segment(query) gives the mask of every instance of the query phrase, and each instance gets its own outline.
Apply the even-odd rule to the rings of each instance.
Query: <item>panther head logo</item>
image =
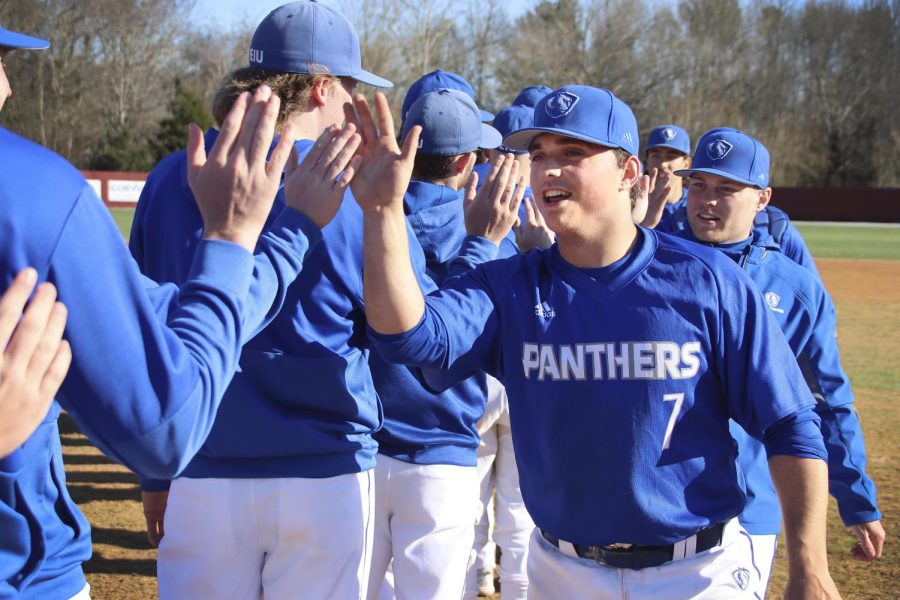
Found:
[[[579,96],[567,91],[561,91],[554,94],[548,98],[545,104],[545,109],[548,115],[554,119],[560,118],[570,113],[579,100]]]
[[[670,141],[675,138],[676,134],[675,130],[671,128],[667,127],[662,130],[661,134],[662,138],[666,141]]]
[[[718,138],[708,143],[706,148],[708,157],[713,160],[720,160],[725,158],[729,153],[733,147],[733,145],[724,139]]]

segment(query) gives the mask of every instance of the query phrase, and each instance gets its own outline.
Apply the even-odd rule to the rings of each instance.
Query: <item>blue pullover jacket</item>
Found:
[[[271,324],[247,343],[241,353],[240,369],[226,392],[210,434],[182,475],[195,478],[329,477],[372,469],[377,446],[372,434],[382,426],[382,413],[369,368],[362,281],[362,211],[348,191],[335,219],[322,230],[322,241],[307,255],[302,273],[288,289],[284,307]],[[177,283],[192,258],[192,250],[200,229],[194,199],[187,184],[184,150],[164,159],[152,172],[138,205],[131,238],[131,250],[146,275]],[[424,257],[412,233],[408,231],[414,267],[426,289],[435,289],[425,272]],[[166,489],[167,482],[142,480],[144,490]],[[304,139],[295,144],[303,157],[314,142]],[[275,206],[284,204],[280,195]]]
[[[384,426],[375,436],[381,453],[403,461],[419,464],[450,464],[462,466],[475,466],[479,437],[474,423],[483,413],[486,401],[486,376],[479,373],[439,392],[426,383],[420,370],[386,362],[376,351],[370,355],[370,364],[375,385],[384,406]],[[404,204],[407,220],[424,252],[428,275],[440,286],[447,278],[449,265],[460,249],[466,234],[461,194],[449,187],[422,181],[412,181],[405,196]]]
[[[209,432],[221,397],[237,365],[242,340],[270,318],[273,301],[280,306],[288,283],[296,276],[309,242],[318,240],[318,230],[301,214],[291,210],[279,217],[270,235],[259,243],[268,258],[255,264],[252,256],[237,245],[219,241],[200,241],[184,287],[158,286],[139,274],[106,208],[77,170],[52,152],[0,128],[0,229],[4,237],[0,257],[0,285],[4,290],[18,271],[29,265],[38,269],[39,280],[53,282],[69,314],[65,336],[72,346],[73,362],[57,399],[94,443],[105,453],[134,470],[157,477],[174,477],[187,463]],[[86,585],[80,564],[91,555],[89,526],[66,490],[58,428],[59,405],[54,405],[42,424],[18,450],[0,460],[0,598],[70,598]]]
[[[836,336],[836,311],[831,299],[817,278],[780,253],[777,245],[768,234],[755,230],[748,239],[738,243],[713,245],[738,264],[752,279],[761,293],[770,312],[782,329],[817,403],[815,409],[820,418],[822,432],[828,456],[829,484],[831,494],[836,498],[842,520],[847,526],[881,519],[881,514],[877,507],[875,485],[865,472],[866,460],[863,436],[858,418],[853,406],[853,396],[849,380],[841,365]],[[779,533],[781,523],[780,506],[770,477],[764,447],[732,421],[732,434],[739,444],[739,464],[746,477],[748,501],[740,520],[749,533],[763,535]],[[696,241],[688,227],[680,236]]]

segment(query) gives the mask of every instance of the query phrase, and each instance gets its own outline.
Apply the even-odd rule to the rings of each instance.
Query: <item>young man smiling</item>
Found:
[[[365,157],[352,186],[365,217],[364,283],[370,340],[388,360],[441,369],[488,371],[506,386],[523,496],[536,525],[529,554],[529,596],[535,598],[592,598],[753,597],[756,571],[747,538],[735,519],[746,501],[727,424],[732,417],[764,442],[783,505],[790,566],[787,597],[839,596],[827,569],[824,532],[826,500],[824,449],[810,393],[787,345],[750,280],[726,258],[632,224],[632,191],[641,176],[636,122],[630,108],[605,89],[569,85],[544,97],[536,106],[534,127],[506,136],[504,146],[530,149],[533,191],[558,240],[554,247],[480,265],[424,298],[410,266],[402,202],[418,141],[415,128],[400,153],[392,136],[379,136],[364,99],[356,97]],[[384,96],[377,96],[380,131],[390,131],[392,123]]]
[[[680,236],[715,247],[737,263],[753,280],[788,340],[814,396],[828,456],[829,489],[836,499],[842,519],[859,540],[850,552],[857,560],[873,560],[881,555],[885,537],[876,500],[875,485],[865,472],[866,458],[861,427],[853,405],[853,395],[848,377],[841,366],[836,337],[836,313],[833,303],[817,277],[782,254],[770,236],[753,227],[756,215],[765,209],[771,197],[769,183],[769,153],[761,143],[748,135],[730,128],[718,128],[704,134],[697,146],[693,167],[675,174],[690,177],[687,205],[688,228]],[[764,598],[781,522],[781,515],[768,471],[763,447],[732,422],[732,433],[739,444],[739,463],[747,481],[748,502],[739,519],[751,536],[761,570],[759,596]]]

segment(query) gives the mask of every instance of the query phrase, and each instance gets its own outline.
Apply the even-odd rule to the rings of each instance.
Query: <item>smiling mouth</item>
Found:
[[[710,223],[715,223],[721,220],[714,215],[707,213],[697,213],[697,217],[701,222]]]
[[[550,205],[562,202],[571,198],[572,194],[563,190],[554,189],[543,192],[542,199],[545,203]]]

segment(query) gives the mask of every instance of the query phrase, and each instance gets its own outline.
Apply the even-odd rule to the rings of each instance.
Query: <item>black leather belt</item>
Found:
[[[674,560],[674,544],[667,545],[651,546],[632,545],[596,546],[572,544],[578,557],[591,560],[608,567],[638,570],[650,567],[655,567]],[[722,522],[701,530],[695,534],[696,542],[695,553],[707,551],[721,544],[724,530],[727,522]],[[560,539],[541,529],[541,536],[555,547],[560,548]]]

